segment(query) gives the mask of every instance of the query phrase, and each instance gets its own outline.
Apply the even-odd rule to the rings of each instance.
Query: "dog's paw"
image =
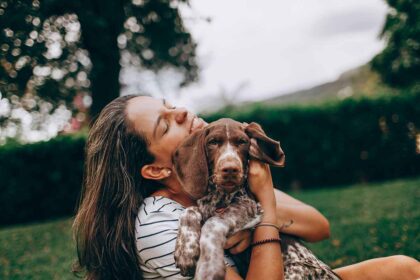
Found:
[[[242,229],[249,229],[254,228],[257,224],[261,222],[262,218],[262,214],[258,214],[256,215],[249,221],[244,225]]]
[[[225,277],[226,272],[226,268],[224,263],[223,258],[219,260],[205,261],[204,262],[201,258],[198,262],[196,272],[194,278],[196,280],[223,280]]]
[[[197,258],[197,257],[186,253],[181,250],[176,250],[174,255],[176,267],[181,270],[180,271],[182,276],[194,276],[196,268]]]
[[[186,276],[194,276],[197,262],[200,254],[200,250],[198,242],[198,237],[190,239],[183,239],[182,237],[178,236],[175,249],[174,256],[176,267],[180,269],[181,275]]]

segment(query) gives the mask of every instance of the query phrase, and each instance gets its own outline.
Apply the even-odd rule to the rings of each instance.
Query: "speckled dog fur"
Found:
[[[251,197],[246,179],[248,168],[248,157],[260,160],[275,166],[284,166],[284,155],[278,142],[267,137],[258,124],[253,123],[245,127],[241,124],[229,119],[223,119],[213,123],[207,128],[190,136],[177,150],[173,158],[177,176],[186,192],[192,197],[197,198],[197,206],[189,207],[180,217],[178,237],[176,242],[175,255],[176,264],[183,276],[194,276],[197,280],[218,279],[224,279],[225,274],[224,253],[224,247],[227,237],[241,230],[254,227],[261,219],[262,210],[258,203]],[[282,249],[285,272],[285,279],[340,279],[328,266],[316,258],[312,252],[304,246],[298,239],[287,236],[282,236]],[[227,191],[223,186],[223,180],[218,167],[221,158],[234,162],[237,169],[237,185]],[[220,144],[215,148],[206,148],[206,143],[219,136]],[[238,138],[242,140],[247,137],[246,145],[235,144]],[[249,146],[254,144],[254,154],[248,154]]]

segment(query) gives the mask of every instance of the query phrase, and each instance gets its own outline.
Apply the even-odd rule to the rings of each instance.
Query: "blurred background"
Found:
[[[146,0],[118,1],[0,0],[0,206],[0,278],[72,278],[69,267],[76,254],[71,238],[71,224],[83,174],[83,150],[90,123],[106,104],[120,95],[145,94],[168,99],[173,104],[186,107],[210,121],[223,117],[259,122],[270,137],[280,140],[287,157],[286,168],[271,170],[276,186],[320,210],[331,221],[332,235],[329,240],[310,246],[321,259],[335,267],[375,257],[400,254],[420,259],[420,210],[418,206],[420,191],[420,3],[414,0],[296,1],[190,1]]]

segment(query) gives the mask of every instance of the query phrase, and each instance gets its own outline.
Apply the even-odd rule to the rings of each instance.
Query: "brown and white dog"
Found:
[[[225,269],[223,248],[227,237],[241,230],[254,227],[261,219],[262,211],[250,192],[247,184],[248,164],[248,159],[256,159],[274,166],[280,167],[284,166],[285,156],[278,142],[268,137],[257,123],[243,124],[231,119],[221,119],[210,124],[201,130],[196,131],[180,144],[173,156],[173,161],[176,173],[184,191],[191,197],[197,200],[197,206],[188,207],[180,217],[178,234],[174,256],[176,264],[184,276],[192,276],[196,279],[224,279]],[[326,265],[321,262],[305,247],[296,240],[288,238],[282,247],[286,279],[305,279],[309,276],[323,277],[319,279],[338,279]],[[301,262],[313,264],[308,268],[299,264]]]

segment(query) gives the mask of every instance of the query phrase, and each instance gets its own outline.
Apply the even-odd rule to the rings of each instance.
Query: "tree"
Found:
[[[156,71],[168,67],[174,67],[183,74],[182,86],[196,80],[198,69],[195,57],[196,45],[184,25],[179,8],[186,1],[154,0],[77,0],[67,1],[53,0],[33,1],[0,0],[0,91],[8,97],[17,96],[23,100],[47,101],[55,106],[66,104],[71,109],[75,95],[91,96],[90,116],[94,117],[108,102],[119,96],[120,85],[119,81],[120,63],[122,58],[134,65]],[[25,106],[25,110],[39,110],[37,102]]]
[[[379,73],[383,81],[391,86],[398,87],[407,87],[419,83],[420,63],[420,2],[416,0],[387,0],[389,9],[383,29],[380,36],[385,40],[387,45],[383,51],[373,59],[372,63],[373,69]]]

